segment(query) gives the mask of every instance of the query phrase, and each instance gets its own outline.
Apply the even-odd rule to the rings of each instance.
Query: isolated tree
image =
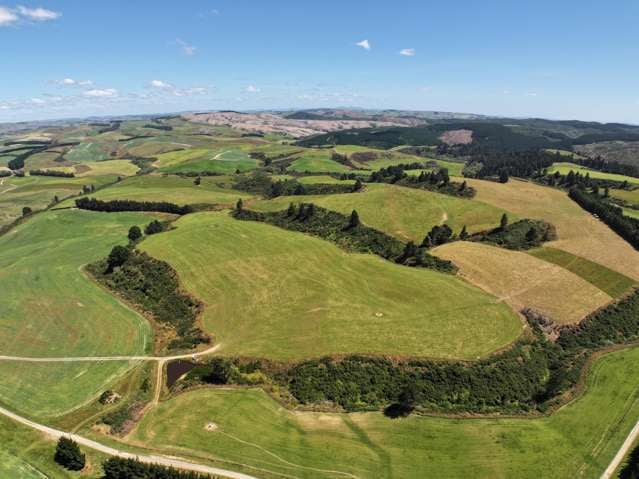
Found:
[[[508,217],[506,213],[504,213],[501,218],[500,223],[500,227],[502,230],[506,228],[508,225]]]
[[[111,251],[107,259],[107,271],[108,273],[112,272],[115,267],[121,266],[127,261],[131,254],[129,249],[123,246],[115,245]]]
[[[466,225],[464,225],[459,235],[459,239],[463,241],[467,239],[468,237],[467,229]]]
[[[349,228],[354,228],[360,225],[360,221],[359,216],[356,210],[353,210],[350,216],[349,223]]]
[[[447,168],[441,168],[438,173],[439,180],[442,181],[443,185],[447,185],[449,183],[450,179],[449,175],[448,170]]]
[[[138,226],[134,225],[129,229],[128,234],[128,238],[131,242],[135,242],[139,240],[142,236],[142,234],[141,230]]]
[[[53,199],[53,203],[57,204],[58,202],[59,204],[59,198],[56,194]]]
[[[238,200],[236,204],[236,208],[235,208],[237,212],[242,212],[243,210],[243,201],[240,197]]]
[[[609,187],[606,186],[604,190],[604,198],[608,198],[609,196]]]
[[[435,225],[426,236],[420,246],[428,248],[437,246],[445,243],[449,241],[452,236],[452,229],[448,225],[444,224],[445,225]]]
[[[57,444],[54,459],[60,465],[69,470],[76,471],[82,470],[85,466],[86,460],[85,454],[82,453],[77,443],[71,439],[66,437],[60,437]]]
[[[363,185],[360,179],[358,177],[355,182],[353,186],[353,192],[358,191],[362,189]]]
[[[466,190],[465,189],[467,188],[467,182],[465,181],[463,181],[459,188],[460,193],[461,192]]]
[[[162,232],[164,230],[164,226],[161,222],[157,220],[152,220],[145,228],[144,233],[148,235],[150,235]]]
[[[199,176],[197,176],[194,181],[194,184],[195,186],[199,186],[201,183],[201,177]]]
[[[32,213],[32,209],[29,207],[26,206],[22,208],[22,216],[24,217],[29,215]]]
[[[509,179],[508,173],[504,170],[501,170],[499,174],[499,182],[502,183],[507,183]]]

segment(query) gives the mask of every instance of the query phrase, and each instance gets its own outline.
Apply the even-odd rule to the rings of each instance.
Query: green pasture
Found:
[[[631,184],[639,184],[639,178],[618,174],[606,173],[580,166],[573,163],[562,162],[560,163],[555,163],[547,170],[548,174],[553,174],[558,171],[562,175],[567,175],[571,170],[575,173],[579,173],[584,176],[588,173],[591,178],[596,179],[608,180],[620,182],[626,181]]]
[[[508,306],[456,277],[428,270],[400,266],[375,256],[346,253],[330,242],[260,223],[235,220],[225,212],[189,214],[175,222],[176,229],[147,238],[139,247],[154,257],[167,261],[176,269],[186,289],[204,302],[203,325],[221,345],[221,353],[284,359],[295,359],[337,353],[375,353],[469,359],[487,354],[512,342],[521,332],[521,322]]]
[[[363,223],[405,240],[421,241],[434,225],[447,223],[457,235],[465,224],[470,233],[498,226],[503,210],[479,201],[455,197],[423,190],[384,184],[366,184],[364,192],[332,195],[278,197],[274,199],[258,201],[252,204],[250,208],[262,211],[272,211],[283,210],[292,202],[312,202],[325,208],[347,214],[356,209]],[[510,219],[515,219],[513,214]]]
[[[259,389],[228,390],[204,389],[181,394],[163,403],[143,419],[132,439],[167,454],[177,454],[185,450],[202,459],[213,458],[250,465],[263,470],[305,478],[359,477],[364,478],[420,478],[428,477],[469,478],[571,479],[577,477],[597,479],[608,464],[639,417],[639,370],[635,366],[639,360],[639,348],[609,354],[595,361],[588,375],[585,394],[548,417],[530,418],[448,418],[411,416],[399,419],[390,419],[377,412],[346,414],[287,411]],[[216,428],[213,432],[205,428],[212,423]]]

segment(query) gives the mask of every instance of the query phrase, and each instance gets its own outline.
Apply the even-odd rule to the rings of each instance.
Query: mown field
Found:
[[[458,278],[428,270],[403,267],[370,255],[349,254],[326,241],[263,224],[235,220],[224,212],[188,215],[177,221],[175,230],[150,237],[141,243],[141,248],[153,256],[168,261],[177,270],[186,289],[206,303],[202,323],[221,345],[223,353],[284,359],[292,359],[347,352],[417,355],[445,358],[475,358],[507,345],[520,334],[521,324],[515,314],[504,304]]]
[[[158,155],[155,165],[159,167],[160,172],[171,173],[208,172],[226,174],[230,174],[238,171],[243,172],[251,170],[258,166],[258,161],[249,157],[247,150],[251,148],[251,144],[234,144],[224,145],[220,144],[210,148],[197,148],[165,153]]]
[[[22,215],[22,207],[28,207],[35,211],[46,208],[57,195],[59,199],[81,193],[83,185],[94,184],[96,187],[116,180],[116,176],[108,176],[73,178],[63,178],[36,176],[28,176],[24,177],[18,177],[0,178],[0,226],[11,222]]]
[[[559,323],[571,323],[579,321],[586,315],[611,301],[610,296],[568,269],[524,253],[473,242],[454,242],[440,246],[433,250],[434,255],[453,261],[460,269],[460,274],[469,281],[496,296],[519,311],[525,307],[530,307],[546,314]]]
[[[598,478],[639,416],[639,370],[634,366],[639,359],[639,349],[635,348],[605,355],[594,363],[587,378],[587,387],[584,395],[548,417],[536,418],[454,419],[412,416],[402,419],[389,419],[378,413],[337,414],[287,411],[260,390],[205,389],[182,394],[161,404],[143,420],[130,439],[169,454],[188,453],[202,459],[213,458],[250,465],[256,468],[304,478],[367,477],[384,478],[421,478],[425,477],[472,478]],[[206,425],[212,423],[218,428],[207,432]]]
[[[141,201],[167,201],[182,205],[202,203],[232,205],[240,198],[246,199],[251,198],[250,194],[229,188],[227,177],[202,177],[200,186],[196,186],[193,178],[173,176],[151,175],[145,175],[125,179],[111,187],[101,190],[89,196],[103,200],[126,199]]]
[[[605,292],[613,298],[619,298],[629,291],[636,283],[634,280],[601,265],[561,250],[549,247],[541,247],[528,252],[537,258],[553,263],[579,276],[593,285]]]
[[[602,265],[637,281],[639,280],[639,254],[626,242],[604,224],[582,209],[568,197],[565,192],[523,181],[511,179],[508,183],[503,184],[486,181],[469,179],[467,183],[478,191],[475,199],[506,210],[522,218],[541,219],[553,224],[557,228],[558,239],[546,245]]]
[[[148,322],[118,301],[115,297],[92,282],[80,271],[83,265],[106,256],[114,244],[124,244],[129,226],[144,224],[151,220],[152,216],[135,213],[97,213],[63,210],[44,213],[35,216],[0,238],[0,286],[3,292],[0,304],[0,350],[3,355],[57,357],[143,354],[150,350],[152,333]],[[29,416],[44,417],[59,415],[80,405],[99,394],[105,385],[122,375],[132,366],[122,362],[66,364],[62,363],[48,364],[20,363],[0,361],[0,374],[3,378],[0,388],[0,402]]]
[[[250,208],[262,211],[274,211],[286,209],[291,202],[312,202],[325,208],[347,214],[356,209],[363,223],[404,240],[422,241],[427,232],[435,225],[447,223],[457,235],[465,224],[470,233],[497,227],[504,210],[482,202],[421,190],[386,184],[366,184],[364,192],[332,195],[279,197],[271,200],[258,201],[251,203]]]
[[[574,163],[561,162],[559,163],[554,163],[551,168],[548,169],[548,174],[553,174],[558,171],[562,175],[567,175],[571,170],[575,173],[579,173],[584,176],[587,174],[592,178],[622,182],[626,181],[631,184],[639,184],[639,178],[619,174],[607,173],[574,164]]]

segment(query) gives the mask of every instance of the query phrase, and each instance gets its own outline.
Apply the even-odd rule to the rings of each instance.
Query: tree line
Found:
[[[357,211],[353,210],[350,216],[345,216],[340,213],[322,208],[310,203],[290,204],[288,209],[283,211],[267,213],[258,212],[244,209],[240,199],[233,214],[236,219],[264,222],[289,230],[307,233],[333,242],[346,250],[364,253],[372,253],[397,263],[412,266],[424,267],[443,272],[454,273],[456,269],[452,262],[438,258],[428,253],[424,247],[416,247],[413,242],[405,244],[399,240],[378,230],[361,224]]]
[[[57,170],[38,169],[34,169],[29,171],[29,175],[34,176],[48,176],[53,177],[74,178],[76,175],[72,172],[68,172]]]
[[[104,201],[93,198],[84,197],[75,200],[76,208],[94,211],[112,212],[133,211],[149,211],[160,212],[183,215],[193,212],[193,208],[189,205],[180,206],[176,204],[168,202],[155,202],[127,200],[118,200]]]
[[[636,249],[639,250],[639,220],[625,216],[622,209],[605,201],[597,194],[592,194],[580,188],[572,188],[569,192],[569,197],[583,208],[591,213],[596,215],[614,231],[629,243]]]
[[[424,168],[423,163],[415,163],[394,165],[384,168],[372,173],[368,180],[370,182],[396,184],[401,186],[419,189],[423,189],[453,196],[468,198],[472,198],[475,194],[475,190],[464,182],[460,183],[451,181],[447,168],[439,168],[430,172],[423,171],[418,175],[409,175],[404,171]]]

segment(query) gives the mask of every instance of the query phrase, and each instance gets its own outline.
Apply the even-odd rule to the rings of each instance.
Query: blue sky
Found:
[[[467,112],[501,115],[639,123],[639,2],[635,0],[591,1],[415,1],[283,1],[268,0],[98,1],[76,0],[9,3],[0,1],[0,121],[11,121],[97,115],[167,112],[186,110],[300,108],[343,106]]]

